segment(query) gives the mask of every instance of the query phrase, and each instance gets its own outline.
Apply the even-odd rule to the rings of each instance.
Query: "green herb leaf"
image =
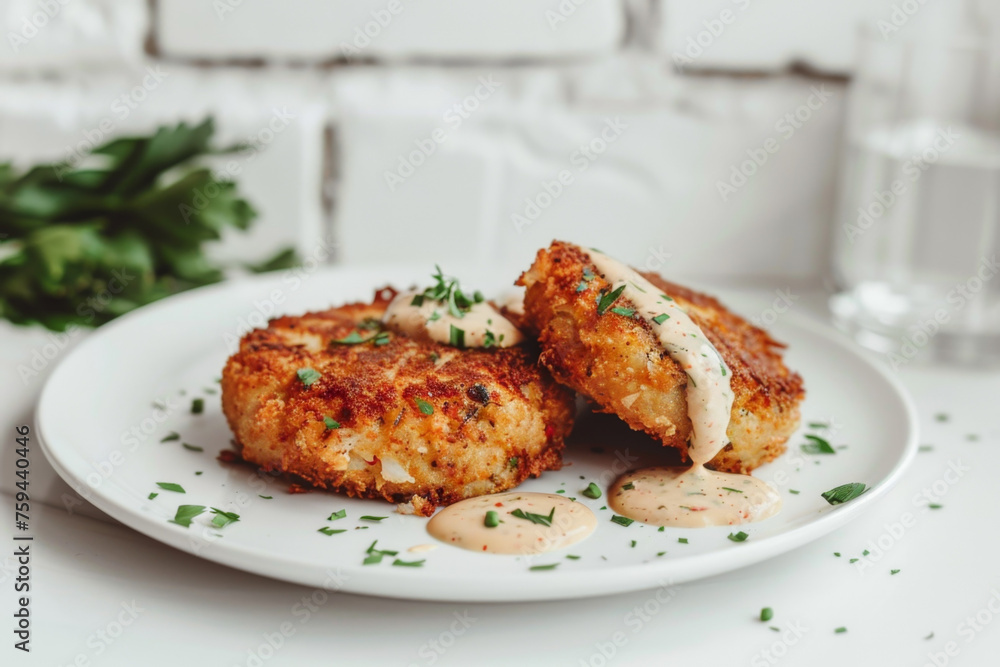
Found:
[[[626,517],[617,515],[613,515],[610,520],[612,522],[622,526],[627,527],[634,523],[634,520]]]
[[[455,347],[464,348],[465,331],[452,324],[451,323],[449,331],[449,344]]]
[[[199,452],[203,452],[205,448],[187,443],[182,443],[183,448],[190,451]]]
[[[333,521],[345,518],[347,515],[346,509],[342,509],[332,513],[328,518],[327,521]]]
[[[608,308],[610,308],[623,292],[626,286],[623,284],[613,291],[603,294],[598,302],[597,311],[599,316],[603,315]]]
[[[376,522],[380,522],[388,517],[382,516],[378,516],[364,515],[358,518],[361,520]]]
[[[761,609],[760,616],[760,621],[765,622],[770,621],[773,617],[773,609],[769,607],[765,607]]]
[[[633,317],[635,313],[635,310],[631,308],[619,307],[611,308],[610,312],[629,318]]]
[[[325,425],[328,430],[332,430],[341,428],[340,423],[333,419],[327,416],[324,416],[323,421]]]
[[[528,571],[542,571],[553,570],[558,567],[559,563],[551,563],[553,564],[531,566]]]
[[[849,483],[837,487],[821,494],[822,496],[829,504],[834,505],[845,503],[856,498],[864,493],[867,489],[866,485],[862,483]]]
[[[268,500],[273,499],[273,496],[268,495],[264,495],[258,494],[258,497],[263,499],[267,499]]]
[[[192,519],[200,515],[206,510],[206,506],[196,505],[181,505],[177,508],[174,519],[170,520],[170,522],[186,527],[190,526]]]
[[[151,492],[148,496],[148,500],[152,500],[156,498],[159,494],[156,492]]]
[[[417,406],[421,413],[428,416],[434,414],[434,409],[432,405],[428,402],[419,398],[415,398],[415,402]]]
[[[158,487],[164,490],[171,491],[179,493],[187,493],[181,485],[175,483],[171,483],[157,482]]]
[[[749,535],[743,531],[739,531],[739,532],[735,534],[731,533],[727,536],[730,541],[737,542],[743,542],[748,539]]]
[[[212,520],[212,524],[218,528],[222,528],[230,524],[240,520],[240,516],[236,513],[224,511],[215,507],[211,508],[211,512],[215,515]]]
[[[518,468],[519,462],[519,457],[515,456],[509,458],[508,463],[509,467],[514,469]]]
[[[734,488],[728,487],[720,487],[724,490],[730,492],[737,493],[741,493],[739,494],[745,493],[742,491]]]
[[[171,432],[160,440],[161,443],[180,440],[180,435],[175,432]]]
[[[533,523],[546,526],[551,526],[554,515],[555,508],[553,507],[548,515],[543,515],[535,513],[525,512],[519,508],[509,513],[510,515],[521,519],[530,521]]]
[[[499,516],[496,511],[487,511],[484,518],[484,526],[490,528],[494,528],[498,526],[500,522]]]
[[[567,559],[574,560],[579,560],[581,557],[578,555],[568,554],[564,557]]]
[[[393,561],[392,565],[402,567],[422,567],[426,560],[427,559],[423,559],[415,561],[404,561],[398,558]]]
[[[687,544],[689,543],[688,538],[687,538],[682,537],[678,538],[678,543]]]
[[[809,454],[836,454],[835,450],[828,441],[820,437],[806,433],[805,437],[811,441],[810,443],[801,445],[802,451]]]
[[[593,499],[599,499],[602,495],[602,491],[595,483],[591,482],[586,489],[581,492],[583,496]]]
[[[662,313],[652,318],[653,322],[659,325],[663,324],[666,320],[670,319],[670,315],[666,313]]]
[[[317,532],[323,533],[324,535],[331,536],[335,534],[339,534],[342,533],[347,532],[347,529],[332,529],[334,528],[324,526],[320,528]]]
[[[192,400],[192,401],[190,410],[192,414],[202,414],[204,410],[204,399],[200,398],[196,398]]]
[[[844,633],[848,632],[846,627],[837,627],[834,632],[838,634]]]
[[[296,374],[301,383],[307,388],[320,379],[321,375],[318,371],[307,367],[298,370]]]

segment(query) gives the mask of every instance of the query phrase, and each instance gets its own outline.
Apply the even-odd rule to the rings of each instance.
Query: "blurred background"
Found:
[[[174,280],[133,298],[137,304],[186,286],[215,280],[214,268],[265,262],[291,247],[299,260],[349,264],[464,260],[526,267],[537,248],[557,237],[597,246],[634,264],[682,280],[708,280],[789,288],[823,285],[847,296],[835,313],[858,320],[858,302],[900,331],[920,318],[907,294],[899,306],[899,287],[917,283],[912,265],[894,276],[887,296],[880,233],[868,235],[867,255],[858,259],[851,227],[860,223],[856,209],[892,183],[888,162],[861,186],[853,185],[869,163],[854,155],[848,126],[867,132],[881,90],[886,123],[923,114],[899,64],[880,74],[863,47],[864,39],[912,63],[906,46],[963,35],[996,47],[998,2],[913,0],[845,0],[821,3],[784,0],[483,0],[473,3],[421,0],[312,1],[192,0],[0,0],[0,162],[7,162],[6,240],[66,218],[116,220],[130,213],[81,212],[76,191],[62,209],[48,207],[69,186],[142,199],[188,157],[212,170],[202,186],[233,181],[240,198],[203,215],[204,234],[168,257],[157,255],[159,240],[115,253]],[[126,188],[121,182],[139,159],[119,143],[102,152],[120,174],[91,187],[90,152],[120,136],[151,137],[159,126],[197,128],[208,116],[214,119],[213,147],[235,147],[229,155],[208,154],[197,137],[189,151],[151,167]],[[987,146],[981,188],[958,198],[978,197],[983,206],[968,225],[996,229],[1000,171],[993,92],[974,104]],[[214,197],[193,185],[158,225],[188,224],[183,209],[200,212]],[[922,65],[914,71],[924,97],[939,98],[949,73],[927,78]],[[73,271],[55,270],[49,252],[41,292],[69,283]],[[972,92],[1000,77],[990,58],[968,83]],[[49,163],[49,182],[23,178],[39,163]],[[925,139],[904,138],[891,149],[903,156]],[[952,242],[946,228],[931,243],[935,252]],[[961,249],[958,276],[974,271]],[[994,247],[973,229],[977,252]],[[25,288],[19,316],[38,295]],[[295,262],[287,253],[263,268]],[[848,105],[848,87],[866,84]]]

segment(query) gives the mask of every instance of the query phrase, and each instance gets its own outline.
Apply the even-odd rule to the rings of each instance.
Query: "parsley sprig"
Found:
[[[475,304],[483,302],[485,297],[477,290],[470,298],[462,291],[458,279],[444,275],[439,265],[435,265],[436,273],[432,275],[435,281],[434,285],[425,289],[422,293],[415,295],[411,303],[415,306],[421,306],[425,300],[432,300],[446,306],[450,314],[457,318],[462,318]]]

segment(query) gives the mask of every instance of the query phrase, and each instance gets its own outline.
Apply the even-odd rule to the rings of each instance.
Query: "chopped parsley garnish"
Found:
[[[508,466],[512,468],[517,468],[519,463],[519,457],[515,456],[510,458],[508,461]]]
[[[325,535],[330,536],[341,533],[347,532],[347,529],[335,529],[328,527],[324,526],[317,531]]]
[[[671,302],[675,300],[669,296],[665,294],[660,294],[660,298],[666,301]]]
[[[387,332],[380,332],[374,337],[373,341],[375,346],[382,346],[388,344],[390,341],[390,334]]]
[[[330,430],[338,429],[341,427],[340,423],[333,419],[327,416],[324,416],[323,421],[327,429]]]
[[[929,510],[930,509],[940,509],[944,506],[936,503],[932,503],[928,505]]]
[[[459,281],[455,278],[445,276],[439,266],[435,265],[436,272],[433,276],[435,284],[414,297],[412,305],[421,306],[426,298],[447,306],[449,314],[457,318],[462,318],[471,308],[475,304],[484,301],[484,297],[480,292],[476,291],[471,298],[464,294],[459,285]]]
[[[553,564],[531,566],[528,571],[541,571],[552,570],[558,567],[559,563],[551,563]]]
[[[838,634],[844,633],[848,632],[846,627],[837,627],[834,632]]]
[[[341,345],[352,345],[361,344],[366,342],[371,338],[366,338],[362,336],[356,331],[353,331],[345,337],[338,339],[333,339],[330,343]]]
[[[189,527],[193,518],[197,517],[206,510],[206,506],[196,505],[180,505],[176,511],[174,519],[168,521],[184,527]]]
[[[689,543],[688,538],[680,537],[678,538],[678,542],[683,544],[687,544]]]
[[[398,558],[393,561],[392,565],[402,567],[422,567],[426,560],[427,559],[423,559],[415,561],[404,561]]]
[[[808,454],[835,454],[836,452],[829,442],[821,437],[810,434],[804,436],[812,442],[801,445],[802,451]]]
[[[798,490],[793,489],[789,489],[789,493],[792,494],[796,495],[800,494],[800,491]]]
[[[217,508],[211,508],[211,512],[215,515],[212,520],[212,524],[218,528],[222,528],[232,523],[240,521],[240,515],[233,512],[227,512]]]
[[[377,540],[375,540],[366,551],[367,557],[363,560],[363,565],[379,564],[384,556],[394,556],[398,555],[398,551],[384,550],[379,550],[375,548],[377,544]]]
[[[311,368],[302,368],[297,371],[297,376],[303,385],[308,388],[320,378],[321,374],[317,371]]]
[[[190,451],[203,452],[204,450],[202,447],[193,445],[188,443],[182,443],[182,447]]]
[[[829,424],[824,422],[811,422],[807,425],[811,428],[816,429],[825,429],[829,428]]]
[[[660,526],[658,529],[658,532],[663,532],[665,531],[665,527],[664,526]]]
[[[866,485],[862,483],[849,483],[837,487],[821,494],[824,499],[831,505],[836,505],[844,503],[854,499],[863,494],[867,489]]]
[[[173,441],[176,441],[180,439],[180,435],[175,432],[171,432],[160,440],[161,444],[162,443]]]
[[[627,527],[631,525],[635,520],[626,517],[617,515],[613,515],[611,518],[611,522],[615,523],[622,526]]]
[[[579,555],[567,554],[565,559],[576,560],[577,560],[581,558]]]
[[[483,347],[489,348],[493,347],[497,345],[495,334],[491,331],[487,329],[484,336]]]
[[[415,398],[415,402],[420,412],[428,416],[434,414],[434,409],[432,405],[428,402],[424,400],[419,398]]]
[[[841,553],[839,552],[835,552],[832,554],[836,557],[841,557]]]
[[[622,490],[631,490],[635,488],[633,482],[629,482],[624,485],[621,486]]]
[[[525,512],[519,508],[511,512],[510,515],[521,519],[530,521],[533,523],[545,526],[551,526],[554,515],[555,508],[553,507],[548,515],[543,515],[529,512]]]
[[[741,490],[736,489],[729,487],[720,487],[724,490],[729,492],[740,493],[740,494],[745,493]]]
[[[203,413],[204,409],[204,399],[200,398],[196,398],[192,400],[192,401],[190,410],[192,414],[199,414]]]
[[[156,492],[152,492],[148,495],[148,499],[151,500],[155,499],[159,494]]]
[[[347,514],[346,509],[342,509],[332,513],[328,518],[327,521],[333,521],[341,519],[346,518]]]
[[[613,307],[610,312],[629,318],[633,317],[635,313],[635,310],[631,308],[619,307]]]
[[[599,487],[595,483],[591,482],[586,489],[581,492],[583,496],[593,499],[597,499],[601,497],[602,493]]]
[[[657,552],[656,556],[659,557],[660,557],[666,554],[668,552],[664,551],[660,551],[662,552]]]
[[[853,564],[859,560],[859,558],[851,558],[849,561],[849,563]]]
[[[455,347],[462,348],[465,346],[464,339],[465,341],[465,330],[457,327],[452,324],[449,331],[449,344]]]
[[[863,556],[867,556],[870,554],[869,550],[865,549],[862,553]]]
[[[557,494],[565,494],[565,490],[563,489],[559,489],[554,492]]]
[[[360,520],[376,522],[380,522],[388,517],[382,516],[378,516],[364,515],[358,518]]]
[[[598,302],[597,311],[598,315],[602,315],[610,308],[623,292],[626,286],[623,284],[613,291],[603,294]]]
[[[175,483],[171,483],[157,482],[158,487],[164,490],[171,491],[179,493],[187,493],[181,485]]]
[[[773,617],[773,609],[769,607],[765,607],[761,609],[760,616],[760,621],[765,622],[770,621]]]
[[[258,494],[258,497],[264,499],[269,499],[267,500],[273,499],[273,496],[267,495],[266,496],[264,495]]]
[[[902,570],[898,569],[891,569],[890,572],[891,575],[894,575],[900,572]]]
[[[743,531],[739,531],[738,533],[731,533],[727,536],[730,541],[737,542],[743,542],[748,539],[749,535]]]
[[[496,511],[487,511],[484,518],[484,526],[490,528],[494,528],[498,526],[500,522],[499,516]]]
[[[658,325],[663,324],[666,320],[670,319],[670,315],[666,313],[662,313],[652,318],[652,321]]]

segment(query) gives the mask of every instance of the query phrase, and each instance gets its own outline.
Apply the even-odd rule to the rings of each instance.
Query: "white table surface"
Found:
[[[655,590],[586,600],[523,604],[422,603],[324,593],[226,568],[164,546],[81,506],[59,507],[64,490],[37,448],[32,459],[34,490],[55,501],[55,506],[32,505],[32,653],[13,650],[14,636],[5,629],[1,665],[452,665],[797,665],[1000,665],[1000,596],[1000,486],[992,481],[1000,467],[1000,372],[912,366],[899,373],[921,411],[922,440],[934,449],[920,453],[898,488],[859,520],[808,546],[762,564],[677,588],[670,599]],[[43,341],[40,333],[0,329],[0,368],[4,373],[2,488],[10,489],[13,424],[28,422],[43,377],[20,380],[15,368]],[[0,522],[5,557],[0,558],[0,595],[5,628],[11,628],[14,603],[13,517]],[[795,306],[801,312],[822,313],[820,294],[812,293]],[[937,486],[939,509],[931,510],[917,497]],[[866,548],[872,551],[866,570],[848,562]],[[757,616],[764,605],[774,608],[774,620],[762,624]],[[0,498],[11,515],[13,499],[4,493]]]

